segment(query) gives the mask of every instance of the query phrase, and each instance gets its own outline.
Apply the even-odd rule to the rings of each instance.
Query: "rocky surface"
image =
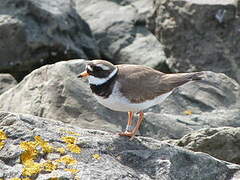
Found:
[[[1,56],[0,63],[0,72],[8,72],[14,75],[18,80],[23,78],[28,73],[37,67],[47,63],[52,63],[60,60],[64,60],[74,58],[99,58],[99,53],[98,48],[87,23],[77,14],[72,0],[56,0],[52,1],[44,0],[37,1],[33,0],[5,0],[0,5],[0,52]]]
[[[17,82],[14,78],[14,77],[9,74],[0,74],[0,95],[4,92],[13,87],[17,84]]]
[[[6,0],[0,4],[0,73],[9,72],[20,81],[31,70],[35,69],[18,84],[10,74],[0,74],[0,124],[0,179],[22,178],[27,177],[40,180],[53,178],[68,179],[141,179],[180,180],[240,180],[240,166],[225,161],[240,164],[239,144],[240,110],[240,80],[239,45],[240,39],[239,2],[234,0],[205,1],[195,0],[100,0],[51,0]],[[103,58],[117,64],[122,63],[144,64],[166,72],[206,71],[203,81],[189,83],[175,90],[164,103],[145,110],[145,118],[139,132],[140,136],[131,141],[124,137],[120,137],[115,134],[126,127],[127,113],[114,112],[97,103],[93,97],[85,80],[77,79],[77,74],[83,71],[87,59]],[[70,60],[53,64],[61,60]],[[84,58],[70,61],[73,58]],[[45,64],[52,64],[40,67]]]
[[[34,115],[58,120],[76,125],[83,128],[98,129],[117,133],[126,127],[127,119],[127,113],[115,112],[107,109],[98,103],[91,94],[88,84],[82,79],[77,79],[77,75],[84,70],[86,60],[71,60],[73,61],[61,62],[45,66],[34,71],[15,87],[0,96],[0,110],[9,112],[26,113]],[[175,91],[164,103],[146,110],[144,122],[140,131],[140,135],[153,137],[159,139],[166,139],[170,138],[177,139],[182,137],[192,131],[203,128],[212,127],[232,126],[236,127],[240,126],[239,96],[240,92],[239,84],[235,81],[222,74],[218,74],[210,72],[206,72],[205,80],[202,81],[189,83]]]
[[[196,153],[149,138],[138,137],[131,141],[126,138],[100,131],[80,129],[60,122],[29,115],[0,112],[0,137],[2,144],[0,152],[0,178],[4,179],[30,177],[31,179],[42,180],[51,178],[72,179],[133,179],[188,180],[235,180],[240,178],[240,166],[216,159],[204,153]],[[56,148],[62,148],[61,152]],[[70,146],[75,148],[69,148]]]
[[[236,15],[239,11],[239,5],[237,6],[238,1],[232,0],[227,1],[223,0],[217,1],[183,0],[179,1],[171,0],[167,0],[163,1],[159,0],[154,0],[154,12],[149,21],[149,27],[164,47],[164,51],[167,57],[167,64],[172,71],[180,72],[200,70],[207,70],[224,73],[240,82],[240,78],[239,74],[240,70],[240,65],[239,61],[240,53],[238,49],[240,40],[240,18]]]
[[[162,140],[171,138],[174,139],[178,139],[191,132],[204,128],[211,128],[228,126],[235,127],[240,127],[240,113],[239,108],[229,110],[217,110],[210,112],[204,112],[206,113],[188,115],[183,113],[178,115],[169,114],[161,113],[154,113],[148,112],[145,116],[144,122],[141,127],[140,132],[141,135],[153,137],[158,139],[162,139]]]
[[[207,153],[219,159],[225,160],[226,161],[235,163],[240,164],[240,146],[239,142],[240,138],[240,128],[227,127],[224,127],[220,128],[212,128],[202,129],[198,131],[192,132],[186,135],[182,138],[178,140],[172,141],[168,141],[175,145],[177,145],[194,151]]]
[[[168,71],[166,64],[166,58],[163,51],[163,47],[151,32],[146,27],[147,18],[153,13],[152,0],[138,0],[130,1],[126,0],[122,1],[96,0],[91,0],[87,1],[83,0],[76,0],[76,4],[77,10],[80,15],[90,26],[99,46],[102,57],[115,63],[124,63],[143,64],[160,69],[164,71]]]

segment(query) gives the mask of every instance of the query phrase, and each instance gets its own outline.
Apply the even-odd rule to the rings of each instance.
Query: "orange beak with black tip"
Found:
[[[78,75],[78,78],[88,77],[89,75],[90,74],[86,71],[82,72],[82,73]]]

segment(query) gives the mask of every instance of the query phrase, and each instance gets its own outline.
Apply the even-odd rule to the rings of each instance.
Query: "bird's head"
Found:
[[[101,60],[91,60],[93,61],[89,61],[86,66],[85,71],[78,75],[79,78],[88,77],[89,83],[89,84],[98,85],[102,84],[109,80],[110,79],[116,74],[118,70],[116,66],[115,66],[111,63],[107,61]]]

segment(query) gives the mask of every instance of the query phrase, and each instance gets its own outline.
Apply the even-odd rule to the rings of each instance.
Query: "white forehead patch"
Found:
[[[107,66],[103,64],[96,64],[96,66],[102,68],[104,70],[109,70],[111,69]]]
[[[93,71],[92,67],[90,65],[86,65],[88,66],[86,67],[88,70]]]

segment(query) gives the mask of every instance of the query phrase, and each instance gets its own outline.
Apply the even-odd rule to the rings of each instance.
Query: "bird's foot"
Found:
[[[132,137],[133,135],[133,133],[128,131],[123,132],[119,133],[120,136],[125,136]]]

